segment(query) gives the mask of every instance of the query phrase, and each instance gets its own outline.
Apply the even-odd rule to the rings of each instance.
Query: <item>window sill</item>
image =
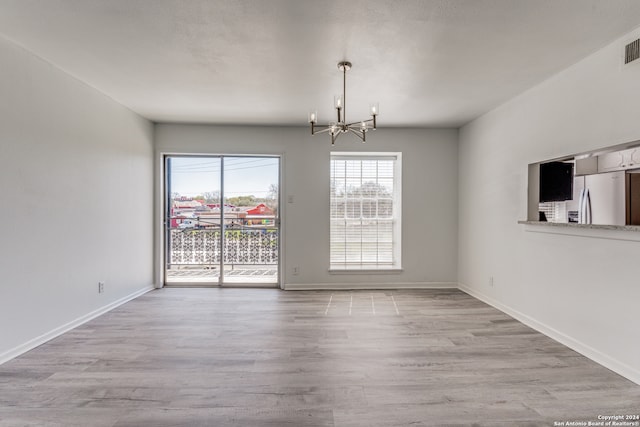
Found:
[[[352,268],[348,269],[328,269],[329,274],[342,275],[355,275],[359,274],[363,275],[390,274],[397,274],[403,272],[402,268],[373,269],[356,269]]]

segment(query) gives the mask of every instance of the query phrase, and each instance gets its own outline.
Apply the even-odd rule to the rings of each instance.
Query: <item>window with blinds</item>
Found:
[[[346,153],[331,153],[330,178],[330,270],[373,270],[400,269],[401,173],[401,153]]]

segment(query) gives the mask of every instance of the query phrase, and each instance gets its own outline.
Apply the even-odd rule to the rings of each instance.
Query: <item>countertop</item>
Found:
[[[640,225],[626,225],[622,226],[618,225],[589,224],[567,223],[560,223],[540,221],[530,221],[522,220],[517,222],[518,224],[529,225],[541,226],[554,227],[559,227],[579,229],[592,229],[609,230],[632,231],[640,231]]]

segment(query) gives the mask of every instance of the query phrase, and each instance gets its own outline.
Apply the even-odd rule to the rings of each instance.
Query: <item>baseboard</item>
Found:
[[[507,314],[524,324],[568,347],[601,365],[613,371],[635,383],[640,385],[640,372],[632,367],[613,358],[592,347],[577,340],[531,317],[497,301],[465,285],[460,283],[459,289],[477,299],[482,301]]]
[[[396,282],[376,283],[365,282],[361,283],[288,283],[283,285],[282,289],[287,290],[382,290],[405,289],[457,289],[458,285],[456,282]]]
[[[26,342],[5,352],[0,355],[0,365],[45,343],[50,340],[59,336],[107,312],[150,291],[155,289],[154,286],[150,285],[115,301],[50,331]]]

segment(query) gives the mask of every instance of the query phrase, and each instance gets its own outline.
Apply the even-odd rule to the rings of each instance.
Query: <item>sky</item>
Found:
[[[270,184],[278,184],[279,178],[279,157],[224,157],[225,180],[225,197],[232,197],[253,195],[259,198],[266,197],[269,192]],[[221,159],[213,157],[171,157],[171,185],[170,192],[190,197],[202,194],[206,192],[220,191],[220,181]]]

